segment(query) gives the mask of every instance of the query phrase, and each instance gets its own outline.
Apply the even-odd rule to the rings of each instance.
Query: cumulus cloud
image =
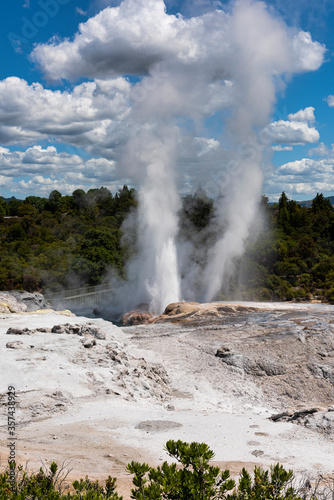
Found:
[[[99,187],[103,185],[114,190],[122,185],[116,172],[114,163],[103,158],[92,158],[85,161],[80,155],[63,152],[58,152],[54,146],[43,147],[39,146],[34,146],[22,151],[13,151],[8,148],[0,147],[1,183],[16,194],[25,193],[38,194],[47,196],[51,190],[56,189],[69,194],[79,187],[86,190],[93,187]]]
[[[16,77],[10,77],[0,82],[0,143],[7,145],[20,143],[28,144],[48,138],[55,139],[76,146],[85,148],[94,154],[94,150],[101,148],[110,156],[113,145],[113,141],[117,140],[115,130],[121,121],[125,119],[129,111],[129,96],[131,85],[126,79],[120,77],[112,80],[96,80],[92,82],[85,82],[77,86],[70,92],[53,91],[46,89],[39,83],[28,85],[26,81]]]
[[[309,150],[308,153],[311,156],[325,156],[334,155],[334,144],[331,145],[331,149],[329,148],[322,142],[316,147]]]
[[[313,107],[307,107],[307,108],[297,111],[299,112],[289,114],[287,118],[291,121],[303,122],[312,123],[315,121],[314,111],[316,109]]]
[[[257,126],[265,124],[275,97],[275,87],[266,74],[313,70],[321,65],[325,51],[324,46],[312,40],[308,33],[294,31],[267,13],[264,4],[246,1],[240,3],[233,17],[230,10],[224,12],[220,3],[213,0],[197,0],[192,7],[201,10],[196,17],[188,18],[167,14],[163,0],[141,0],[103,1],[97,6],[104,9],[81,25],[73,39],[51,39],[48,43],[36,45],[31,57],[50,79],[77,79],[87,77],[93,80],[76,85],[71,91],[50,90],[37,83],[31,85],[16,76],[0,81],[0,143],[4,145],[31,145],[47,140],[64,143],[110,161],[118,160],[119,176],[126,179],[135,169],[120,160],[131,136],[135,136],[145,123],[157,123],[181,114],[191,118],[196,123],[224,108],[233,110],[235,129],[247,131],[256,116]],[[210,161],[212,178],[216,178],[223,164],[232,160],[219,144],[219,138],[192,138],[183,133],[178,138],[179,164],[183,170],[184,184],[190,188],[192,177],[201,182],[206,176],[205,162]],[[272,126],[269,130],[270,139],[279,145],[318,141],[317,131],[300,120],[306,119],[312,124],[312,107],[295,114],[292,122]],[[134,74],[138,77],[135,83],[129,81],[123,74]],[[275,140],[278,131],[281,141]],[[258,42],[266,38],[266,44]],[[130,159],[135,166],[136,159]]]
[[[325,51],[324,46],[312,40],[309,34],[292,30],[281,21],[269,15],[263,3],[240,1],[233,16],[230,11],[211,10],[222,5],[210,0],[198,0],[196,5],[204,8],[205,14],[189,18],[167,14],[163,0],[125,0],[121,2],[101,2],[99,7],[109,6],[82,24],[73,39],[52,39],[47,44],[37,44],[31,56],[39,65],[49,79],[76,79],[86,77],[93,79],[75,86],[71,91],[50,90],[37,83],[29,85],[24,80],[14,77],[0,81],[0,141],[3,145],[34,144],[47,139],[82,148],[90,154],[110,160],[119,160],[123,154],[128,140],[147,124],[174,118],[180,114],[193,120],[195,124],[225,108],[232,110],[235,129],[247,135],[252,124],[259,126],[265,125],[275,98],[275,87],[272,75],[312,70],[321,65]],[[184,166],[187,185],[192,177],[201,176],[203,159],[209,154],[215,172],[221,167],[225,152],[218,145],[218,137],[195,142],[190,138],[189,149],[186,154],[187,137],[184,133],[179,136],[180,166]],[[294,114],[294,121],[272,124],[268,130],[268,138],[279,145],[318,141],[318,132],[300,119],[311,121],[313,107]],[[119,162],[120,175],[134,174],[130,167],[123,162]],[[134,83],[125,78],[124,73],[138,75]]]
[[[265,183],[265,192],[273,199],[277,199],[283,190],[288,196],[292,198],[298,195],[309,195],[313,198],[317,192],[321,192],[326,195],[331,195],[334,188],[334,156],[329,158],[316,160],[315,159],[305,158],[293,162],[289,162],[279,167]]]
[[[299,31],[293,38],[291,46],[292,50],[297,56],[295,60],[296,62],[296,67],[294,72],[313,71],[318,69],[322,64],[325,51],[325,48],[323,44],[313,42],[310,32]]]
[[[86,22],[80,24],[79,29],[73,40],[68,39],[61,41],[54,39],[48,43],[37,45],[31,56],[33,61],[39,64],[50,80],[105,77],[112,75],[127,74],[146,75],[154,64],[169,60],[187,65],[195,62],[215,61],[215,72],[224,73],[232,56],[229,35],[229,17],[225,12],[218,10],[188,19],[167,14],[163,0],[125,0],[117,7],[108,7]],[[313,41],[310,34],[302,31],[295,33],[291,32],[289,37],[283,30],[274,30],[271,34],[268,29],[265,35],[270,38],[277,37],[276,41],[281,50],[280,54],[286,72],[303,72],[317,69],[322,64],[325,50],[323,45]],[[250,15],[257,13],[254,17],[255,26],[259,24],[262,17],[260,4],[243,3],[244,11]],[[267,50],[264,44],[263,53]],[[287,65],[287,57],[291,61]]]
[[[300,145],[314,143],[318,142],[320,136],[318,131],[314,127],[310,127],[306,122],[296,121],[288,121],[280,120],[270,124],[270,125],[263,130],[262,137],[265,142],[276,143],[281,144]]]
[[[288,120],[279,120],[271,123],[266,128],[262,130],[262,138],[265,143],[275,143],[278,145],[271,147],[275,151],[292,150],[291,146],[284,147],[280,146],[283,144],[292,145],[300,145],[314,143],[318,142],[320,136],[315,127],[311,126],[315,121],[314,111],[314,107],[308,107],[295,113],[290,113],[288,116]]]

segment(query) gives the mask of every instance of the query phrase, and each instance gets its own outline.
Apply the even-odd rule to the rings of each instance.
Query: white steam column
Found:
[[[139,286],[145,288],[144,293],[148,296],[150,313],[160,314],[169,303],[180,301],[180,281],[177,261],[176,238],[178,230],[178,219],[177,215],[180,205],[179,196],[174,181],[174,176],[172,167],[173,157],[173,147],[153,135],[146,137],[145,152],[141,152],[141,160],[147,164],[145,178],[139,189],[139,222],[138,235],[140,255],[140,262],[138,267],[139,275]]]

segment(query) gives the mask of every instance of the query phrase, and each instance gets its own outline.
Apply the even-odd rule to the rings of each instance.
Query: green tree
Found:
[[[28,196],[25,200],[26,203],[28,203],[36,208],[40,213],[44,211],[45,206],[48,201],[48,199],[43,197],[32,196]]]
[[[217,498],[225,498],[225,493],[234,489],[235,483],[230,477],[229,470],[220,471],[219,467],[214,467],[208,463],[214,456],[214,452],[204,443],[186,443],[179,440],[177,441],[170,440],[166,444],[165,448],[169,455],[177,460],[181,465],[180,469],[177,468],[175,463],[171,464],[164,462],[161,467],[154,468],[150,467],[146,464],[142,464],[133,461],[127,466],[127,470],[134,475],[133,482],[136,488],[131,490],[131,498],[141,500],[147,499],[156,500],[162,499],[179,500],[205,500]]]
[[[8,215],[11,216],[18,216],[18,211],[19,207],[23,204],[23,201],[22,200],[12,199],[8,202]]]

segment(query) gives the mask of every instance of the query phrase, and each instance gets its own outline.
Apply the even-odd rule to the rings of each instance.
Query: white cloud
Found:
[[[323,44],[313,42],[310,32],[299,31],[293,38],[291,46],[293,51],[297,56],[295,60],[296,62],[296,67],[294,68],[294,72],[313,71],[318,69],[322,64],[325,51],[325,48]]]
[[[275,151],[292,151],[293,149],[293,147],[291,146],[287,146],[275,145],[277,146],[272,146],[272,150]]]
[[[79,155],[62,152],[58,152],[54,146],[49,146],[44,149],[40,146],[34,146],[22,151],[12,151],[7,148],[0,147],[0,167],[1,171],[0,184],[4,185],[14,193],[33,193],[41,195],[48,195],[51,189],[57,189],[64,193],[70,193],[77,188],[87,189],[103,185],[112,189],[119,187],[124,179],[118,179],[114,163],[103,158],[93,158],[85,160]]]
[[[194,141],[199,150],[198,155],[198,157],[200,157],[212,151],[213,151],[217,150],[220,146],[220,142],[212,138],[208,139],[209,138],[199,137],[195,137]]]
[[[311,156],[325,156],[334,155],[334,144],[330,145],[332,146],[331,149],[329,148],[322,142],[316,147],[309,150],[308,153]]]
[[[297,175],[303,174],[310,173],[315,164],[314,160],[307,159],[303,159],[301,160],[297,160],[293,162],[289,162],[279,167],[278,172],[280,174],[284,174],[284,175],[288,174]]]
[[[189,65],[195,62],[205,65],[215,63],[215,71],[224,74],[234,51],[230,35],[229,16],[222,11],[209,12],[201,16],[188,19],[166,14],[164,0],[125,0],[117,7],[108,7],[95,16],[79,26],[79,30],[72,41],[68,39],[61,41],[54,39],[45,44],[36,45],[31,58],[40,65],[47,77],[53,80],[85,77],[92,78],[123,74],[147,74],[156,63],[164,61]],[[269,56],[272,44],[280,48],[273,59],[273,52],[270,53],[272,60],[268,64],[284,64],[280,71],[289,73],[308,71],[318,69],[322,64],[325,51],[324,46],[312,40],[311,35],[305,32],[289,32],[267,15],[269,23],[265,34],[267,40],[257,57]],[[260,3],[249,5],[243,1],[242,8],[248,18],[253,15],[252,24],[263,30],[263,8]],[[252,39],[256,33],[250,31],[249,48],[252,52]]]
[[[264,143],[276,143],[276,145],[271,147],[275,151],[291,150],[293,145],[303,145],[318,142],[320,136],[318,131],[313,127],[309,125],[315,122],[314,107],[308,107],[295,113],[290,113],[288,116],[288,120],[280,120],[273,122],[262,130],[261,136]],[[282,143],[291,146],[282,147]]]
[[[334,190],[334,157],[331,158],[321,159],[317,160],[306,158],[287,163],[281,166],[266,180],[265,187],[266,194],[273,198],[277,197],[284,190],[290,198],[296,197],[298,195],[309,195],[313,198],[317,192],[321,192],[325,195],[331,195]]]
[[[303,122],[312,123],[315,121],[314,111],[314,107],[307,107],[307,108],[300,110],[296,113],[292,113],[288,115],[288,119],[291,121]]]
[[[74,87],[72,92],[51,91],[46,89],[39,83],[28,85],[26,81],[15,77],[10,77],[0,82],[0,143],[7,145],[20,143],[27,144],[50,138],[80,147],[84,147],[92,153],[94,149],[103,148],[111,154],[113,143],[116,137],[115,129],[128,114],[130,108],[129,99],[131,87],[130,83],[123,78],[119,78],[111,80],[97,80],[93,82],[86,82]]]
[[[273,122],[262,131],[262,138],[265,143],[272,143],[296,145],[315,143],[319,140],[320,136],[318,131],[314,127],[310,127],[307,123],[298,121],[290,121],[278,120],[280,121]]]
[[[330,107],[334,107],[334,95],[329,95],[326,100],[327,100],[327,102]]]
[[[73,154],[57,166],[60,175],[64,175],[69,185],[72,173],[83,169],[84,179],[100,179],[107,175],[110,161],[117,161],[119,179],[131,175],[136,181],[146,174],[138,159],[149,145],[139,142],[142,135],[163,137],[163,144],[175,141],[177,151],[175,163],[187,180],[196,176],[195,183],[207,176],[207,171],[217,172],[225,162],[234,160],[220,145],[217,137],[194,141],[194,135],[208,132],[201,130],[203,120],[225,109],[234,127],[227,125],[235,143],[245,141],[254,127],[264,127],[268,122],[275,98],[275,84],[279,78],[297,72],[313,70],[321,66],[326,48],[312,40],[310,34],[289,29],[283,22],[271,14],[263,2],[238,1],[234,11],[211,11],[215,1],[199,0],[196,5],[208,13],[190,18],[168,15],[162,0],[124,0],[119,6],[106,8],[79,26],[79,30],[73,38],[61,40],[54,38],[47,43],[37,44],[31,56],[49,79],[90,80],[75,86],[71,91],[50,90],[37,83],[30,85],[20,78],[12,77],[0,82],[0,143],[5,146],[18,144],[31,145],[47,140],[73,146],[101,159],[98,169],[91,163],[77,160]],[[55,165],[60,153],[49,150],[28,148],[23,159],[19,156],[16,161],[30,179],[22,179],[22,183],[35,182],[46,184],[42,179],[57,179]],[[319,134],[315,129],[296,119],[268,129],[273,136],[281,135],[278,145],[317,142]],[[1,160],[13,169],[14,157],[9,153]],[[137,75],[136,84],[126,80],[125,74]],[[310,108],[303,111],[307,119],[311,117]],[[182,153],[189,141],[188,156]],[[210,155],[210,165],[206,164],[206,155]],[[129,147],[132,143],[136,146],[132,152]]]
[[[166,57],[168,53],[176,55],[176,48],[179,43],[181,51],[189,52],[196,51],[197,43],[191,48],[191,40],[180,40],[177,27],[179,23],[176,17],[165,14],[165,6],[162,0],[126,0],[118,7],[108,7],[86,22],[81,24],[73,42],[69,40],[65,40],[59,43],[54,40],[47,44],[37,46],[34,50],[32,56],[33,60],[41,65],[49,78],[54,79],[75,79],[81,76],[92,77],[120,74],[140,74],[147,73],[150,67],[155,63]]]

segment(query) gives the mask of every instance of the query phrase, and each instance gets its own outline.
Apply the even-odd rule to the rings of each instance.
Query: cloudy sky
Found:
[[[242,127],[249,122],[257,135],[256,143],[266,147],[262,167],[265,175],[263,193],[275,201],[283,190],[293,199],[312,199],[318,191],[328,196],[334,194],[334,89],[333,36],[334,4],[328,0],[316,4],[310,0],[254,2],[246,0],[234,3],[216,0],[109,0],[12,0],[1,5],[0,124],[0,195],[22,197],[33,195],[47,196],[54,188],[67,195],[79,187],[87,190],[93,187],[106,186],[114,192],[125,183],[138,185],[141,173],[134,150],[143,150],[144,131],[158,126],[162,137],[167,123],[170,138],[172,123],[175,130],[173,145],[176,181],[181,192],[193,191],[200,183],[212,195],[219,194],[218,185],[236,173],[232,171],[228,153],[231,130],[227,125],[239,101],[239,116],[234,118],[234,126]],[[246,87],[251,68],[259,72],[258,89]],[[249,51],[245,60],[245,43],[240,41],[240,33],[249,38]],[[269,74],[274,86],[274,97],[265,75]],[[241,113],[243,98],[247,104],[247,112]],[[230,38],[233,30],[239,34],[235,42]],[[263,102],[257,101],[263,87]],[[264,43],[253,42],[259,35]],[[242,57],[237,43],[243,46]]]

